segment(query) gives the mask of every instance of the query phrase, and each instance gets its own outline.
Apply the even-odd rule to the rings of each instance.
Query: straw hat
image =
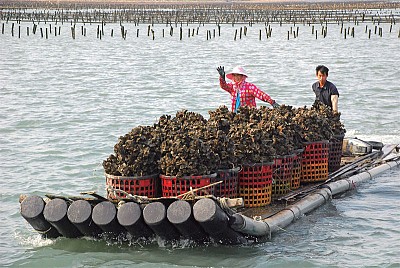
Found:
[[[240,74],[245,76],[248,77],[247,73],[246,72],[243,67],[239,66],[237,66],[233,68],[232,72],[227,74],[226,77],[231,80],[233,80],[233,74]]]

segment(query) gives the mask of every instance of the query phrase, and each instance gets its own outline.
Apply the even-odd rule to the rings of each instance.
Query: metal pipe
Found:
[[[254,220],[244,215],[237,213],[235,213],[232,217],[234,221],[231,225],[231,228],[235,230],[236,231],[250,235],[259,237],[262,236],[269,236],[270,232],[269,226],[265,222],[258,220]]]
[[[331,198],[331,194],[330,190],[326,188],[322,188],[302,199],[296,203],[286,208],[274,215],[264,220],[264,221],[269,227],[271,234],[282,229],[289,225],[290,223],[299,218],[303,215],[315,209],[320,206],[326,202]]]
[[[331,199],[331,197],[337,194],[345,192],[381,173],[389,169],[400,165],[400,160],[398,161],[392,161],[388,162],[364,172],[350,177],[348,178],[326,184],[320,189],[311,194],[292,205],[284,209],[272,216],[263,220],[262,222],[254,220],[240,214],[234,214],[234,221],[231,226],[235,231],[254,236],[271,236],[271,234],[281,230],[303,215],[315,209]]]
[[[354,175],[346,179],[344,179],[337,181],[329,183],[325,186],[332,190],[332,194],[333,196],[347,191],[352,189],[362,183],[369,180],[373,177],[383,172],[400,164],[400,162],[395,161],[391,161],[380,165],[364,172]]]

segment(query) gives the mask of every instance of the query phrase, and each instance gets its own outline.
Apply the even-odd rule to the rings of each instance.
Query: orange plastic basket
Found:
[[[191,176],[184,176],[180,177],[172,176],[160,175],[162,188],[162,197],[172,197],[180,195],[188,192],[192,189],[200,188],[208,185],[214,182],[217,175],[218,174],[214,173],[209,175]],[[214,193],[215,186],[212,186],[203,190],[197,191],[196,190],[195,194],[200,196],[207,195],[213,195]]]
[[[272,199],[278,198],[286,194],[290,191],[292,176],[293,162],[295,154],[291,155],[281,156],[274,158],[272,168]]]
[[[301,164],[303,149],[298,149],[300,150],[296,150],[293,160],[293,164],[291,182],[291,189],[294,190],[298,189],[300,187],[301,169]]]
[[[159,174],[155,174],[147,176],[135,177],[118,176],[107,174],[105,174],[106,178],[106,185],[111,186],[115,189],[124,191],[132,195],[137,195],[151,197],[158,197],[159,179]],[[127,196],[124,194],[119,192],[115,192],[116,196],[115,197],[113,191],[107,191],[107,196],[110,198],[118,197],[120,198],[124,198]]]
[[[243,166],[239,174],[239,196],[243,198],[245,208],[246,207],[259,207],[271,204],[272,194],[272,166],[273,162],[268,163],[263,163]]]
[[[217,172],[217,176],[215,180],[216,182],[221,181],[223,181],[219,184],[215,185],[215,196],[220,197],[234,198],[238,197],[239,172],[239,168],[233,168],[235,169],[231,169],[219,170]]]
[[[324,141],[310,142],[304,143],[304,151],[302,155],[301,176],[300,183],[310,182],[317,182],[326,180],[328,177],[328,163],[329,145],[329,141],[325,140]]]
[[[329,172],[333,172],[339,169],[340,167],[341,162],[342,150],[344,135],[334,135],[329,141],[329,151],[328,166],[328,170]]]

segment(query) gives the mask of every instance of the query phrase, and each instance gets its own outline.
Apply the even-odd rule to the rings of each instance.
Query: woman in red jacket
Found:
[[[248,76],[243,68],[239,66],[234,67],[231,73],[226,74],[226,77],[233,81],[228,83],[225,80],[225,74],[224,67],[220,65],[217,69],[220,75],[220,87],[229,93],[230,93],[232,102],[232,111],[236,113],[240,106],[245,106],[256,107],[255,97],[265,102],[269,103],[275,108],[280,106],[267,94],[261,90],[253,84],[245,81]]]

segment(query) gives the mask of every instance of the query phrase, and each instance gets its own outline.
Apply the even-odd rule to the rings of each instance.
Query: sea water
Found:
[[[270,267],[362,267],[400,267],[400,168],[387,171],[349,193],[334,199],[315,211],[303,217],[277,234],[268,242],[244,246],[222,246],[213,244],[197,247],[183,241],[175,245],[164,245],[159,240],[147,245],[77,239],[42,239],[20,215],[18,198],[21,193],[43,195],[47,193],[77,196],[81,191],[94,190],[101,194],[105,193],[105,180],[101,163],[111,154],[118,138],[139,125],[153,125],[162,114],[173,114],[183,109],[201,113],[207,118],[209,111],[223,105],[230,107],[230,96],[219,88],[217,66],[224,66],[227,73],[236,65],[242,65],[248,73],[248,81],[253,82],[279,103],[296,107],[311,106],[314,100],[311,84],[316,81],[315,66],[325,64],[330,70],[328,79],[336,85],[340,93],[339,108],[348,136],[388,143],[400,143],[400,51],[399,26],[395,24],[391,33],[388,24],[381,24],[383,35],[372,34],[369,39],[364,27],[373,28],[373,23],[359,24],[345,23],[345,27],[355,27],[355,37],[344,38],[340,25],[329,24],[327,37],[313,34],[309,25],[300,25],[297,39],[287,33],[293,25],[272,24],[272,37],[265,38],[265,25],[221,25],[221,34],[207,38],[207,31],[214,32],[216,25],[183,25],[183,33],[196,29],[194,37],[184,34],[181,41],[176,27],[174,36],[169,35],[170,26],[154,25],[155,37],[147,36],[147,25],[124,24],[127,33],[126,40],[119,35],[119,24],[107,24],[101,40],[96,34],[97,25],[85,24],[86,36],[81,35],[78,24],[76,38],[72,38],[69,24],[57,24],[61,28],[60,35],[55,36],[54,31],[46,38],[31,32],[27,37],[26,28],[32,26],[31,22],[21,22],[22,35],[11,36],[11,22],[5,23],[5,33],[0,36],[0,169],[2,176],[0,184],[0,266],[45,267]],[[234,31],[247,26],[247,34],[234,40]],[[48,24],[40,23],[39,27],[50,28]],[[315,28],[320,32],[322,26],[317,24]],[[270,105],[259,101],[258,105]]]

